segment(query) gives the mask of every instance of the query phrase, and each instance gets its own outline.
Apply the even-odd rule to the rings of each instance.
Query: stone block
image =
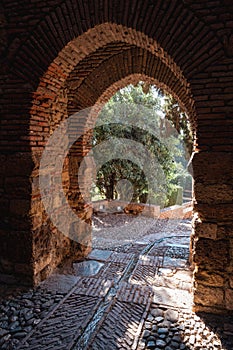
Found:
[[[195,232],[195,236],[203,238],[207,238],[209,239],[216,240],[217,238],[217,224],[211,223],[207,223],[196,220],[193,225]]]
[[[233,276],[230,276],[229,283],[230,281],[230,286],[233,290]]]
[[[161,211],[160,215],[160,219],[182,219],[184,215],[183,211],[183,207],[179,205],[173,205],[175,206],[168,207],[162,210]]]
[[[229,238],[233,238],[233,225],[231,224],[227,224],[229,225],[225,225],[222,229],[224,229],[224,231],[225,235],[229,237]]]
[[[225,293],[225,297],[226,307],[228,310],[233,310],[233,289],[227,289]]]
[[[158,218],[160,214],[160,207],[161,206],[153,205],[144,204],[144,208],[142,214],[142,215],[147,217]]]
[[[213,306],[222,308],[224,305],[224,292],[222,288],[214,288],[208,287],[199,283],[197,283],[194,292],[194,303],[199,304],[203,306],[209,306],[209,307]]]
[[[223,221],[231,223],[230,222],[232,221],[233,205],[232,203],[228,203],[216,204],[196,203],[198,204],[194,204],[194,210],[199,213],[198,214],[200,219],[204,221],[217,222],[215,221],[225,222]]]
[[[228,232],[227,225],[218,225],[217,230],[217,239],[225,239],[229,237],[230,239],[230,232]],[[233,235],[233,232],[232,233]]]
[[[228,152],[200,152],[194,154],[192,161],[193,172],[194,174],[194,179],[199,182],[203,183],[212,184],[216,184],[220,182],[223,183],[231,183],[232,179],[233,167],[233,163],[232,161],[233,157],[232,153]],[[221,164],[221,166],[218,165]]]
[[[194,277],[197,282],[197,283],[201,283],[204,285],[215,287],[222,287],[224,286],[224,282],[225,280],[224,275],[219,274],[214,271],[210,271],[206,270],[197,269],[194,274]]]
[[[216,241],[208,239],[200,238],[195,243],[195,249],[193,258],[195,263],[203,268],[206,268],[211,271],[221,270],[225,270],[229,263],[229,240],[220,240]]]
[[[232,185],[229,181],[229,184],[222,183],[218,184],[210,184],[210,185],[205,182],[199,183],[201,182],[194,181],[194,186],[195,200],[198,202],[211,204],[212,203],[227,203],[227,202],[231,203],[233,200],[233,192]]]

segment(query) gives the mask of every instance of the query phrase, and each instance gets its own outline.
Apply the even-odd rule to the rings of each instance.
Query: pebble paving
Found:
[[[145,305],[135,304],[131,303],[121,302],[117,300],[107,315],[101,327],[98,331],[96,335],[92,344],[87,347],[94,350],[107,349],[137,349],[137,341],[142,327],[141,320],[145,318],[146,314],[146,309]],[[111,336],[108,335],[111,331]]]
[[[176,349],[185,350],[212,350],[216,349],[233,350],[233,317],[207,314],[196,314],[192,312],[192,275],[188,265],[188,241],[186,235],[183,240],[178,238],[165,237],[159,241],[141,242],[130,244],[110,250],[100,249],[94,249],[85,261],[73,263],[72,268],[65,271],[59,270],[36,288],[28,290],[19,290],[6,294],[6,287],[0,287],[3,292],[0,301],[0,350],[113,350],[117,349],[146,350],[172,350]]]

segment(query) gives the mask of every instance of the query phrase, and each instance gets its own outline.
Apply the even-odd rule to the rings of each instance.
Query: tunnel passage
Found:
[[[179,96],[184,105],[189,111],[190,116],[194,117],[193,103],[188,85],[179,68],[174,64],[169,56],[165,54],[158,48],[158,54],[153,55],[137,46],[126,43],[126,47],[123,51],[124,43],[118,44],[119,39],[117,36],[117,43],[95,50],[77,63],[78,57],[76,51],[72,50],[74,43],[70,43],[64,50],[69,52],[69,60],[65,60],[68,56],[60,54],[58,58],[58,62],[53,62],[53,69],[48,69],[48,76],[45,74],[35,94],[35,99],[31,111],[31,123],[34,117],[42,116],[44,124],[49,120],[47,127],[48,133],[53,131],[60,122],[69,116],[74,115],[75,112],[79,112],[80,116],[72,121],[71,131],[79,130],[80,138],[70,150],[70,156],[67,162],[67,168],[63,167],[63,185],[68,197],[69,204],[78,214],[80,218],[84,220],[91,216],[91,208],[86,207],[84,208],[83,198],[78,190],[77,178],[77,164],[80,164],[83,156],[89,151],[88,137],[88,130],[94,128],[95,118],[95,114],[92,115],[86,114],[85,109],[93,105],[96,110],[95,104],[114,83],[120,81],[124,78],[142,71],[153,77],[158,81],[165,86],[170,86],[170,90]],[[88,234],[79,224],[78,231],[78,241],[82,241],[81,234],[85,242],[72,250],[85,255],[86,246],[91,242],[91,237],[87,239]],[[39,236],[38,240],[40,241],[51,232],[49,221],[46,224],[44,221],[37,231]],[[57,69],[61,69],[62,66],[64,74],[60,74],[60,87],[54,95],[54,80],[57,80]],[[41,251],[35,247],[35,254],[38,254],[36,260],[42,269],[44,258],[47,262],[47,254],[41,256]],[[90,171],[88,175],[88,168],[83,178],[79,178],[79,186],[84,181],[88,182],[91,176]],[[103,33],[103,28],[100,26],[92,30]],[[73,53],[74,65],[72,70],[70,64]],[[104,45],[104,36],[98,42]],[[141,34],[137,32],[132,33],[140,38]],[[34,154],[37,154],[38,148],[34,147]],[[60,220],[66,221],[65,214]],[[121,67],[114,71],[111,67]],[[45,228],[46,232],[42,233],[41,227]],[[117,27],[115,25],[115,30],[118,37]],[[79,48],[79,37],[76,43]],[[42,214],[38,211],[35,217]],[[168,66],[172,62],[172,70]],[[55,99],[49,98],[50,96],[55,96]],[[132,41],[132,38],[128,38],[127,41]],[[46,90],[43,86],[46,81]],[[64,80],[65,73],[67,76],[66,80]],[[58,207],[57,212],[62,211]],[[52,259],[54,265],[56,259]],[[113,41],[111,37],[107,40]],[[54,72],[54,79],[51,72]],[[84,38],[80,38],[81,43]],[[36,222],[41,221],[36,218]],[[40,137],[40,131],[37,136]],[[40,159],[39,155],[35,157]],[[84,36],[89,37],[86,33]],[[84,109],[84,113],[80,112]],[[67,73],[65,69],[69,70]]]
[[[167,1],[159,2],[152,8],[149,2],[139,2],[139,6],[131,11],[119,4],[118,12],[110,3],[106,11],[95,1],[94,16],[90,3],[85,9],[80,1],[76,5],[61,1],[47,2],[46,15],[42,19],[41,8],[31,4],[31,22],[27,16],[27,5],[17,35],[12,28],[17,27],[23,3],[17,5],[13,16],[9,16],[10,6],[4,2],[3,38],[4,42],[1,59],[2,109],[4,115],[2,119],[1,157],[3,165],[1,169],[1,200],[3,220],[1,226],[1,271],[18,275],[29,283],[37,283],[48,276],[58,263],[68,256],[83,256],[90,250],[85,234],[78,247],[53,226],[45,212],[40,197],[38,173],[41,155],[47,141],[61,121],[81,109],[92,106],[103,96],[110,97],[115,91],[114,85],[133,74],[142,74],[157,81],[173,93],[185,108],[192,123],[196,136],[193,158],[194,187],[193,255],[195,264],[194,297],[196,308],[214,311],[232,310],[233,291],[232,272],[233,251],[232,194],[232,86],[231,13],[228,7],[217,1],[211,5],[192,2]],[[88,222],[91,209],[82,199],[75,197],[75,209],[81,218]],[[72,202],[72,191],[68,170],[71,165],[67,160],[63,167],[63,188]],[[80,146],[78,157],[85,155],[89,146],[84,139]],[[90,126],[83,121],[79,125],[81,134]],[[82,236],[82,224],[77,231]]]

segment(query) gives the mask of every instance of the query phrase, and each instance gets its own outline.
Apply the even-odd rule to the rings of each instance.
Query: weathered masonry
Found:
[[[0,7],[0,65],[1,133],[0,146],[1,150],[0,185],[1,224],[0,229],[0,272],[16,274],[29,283],[37,283],[46,277],[62,259],[68,256],[81,256],[86,254],[91,236],[86,233],[81,224],[75,226],[75,232],[79,239],[79,244],[64,236],[51,221],[42,204],[39,189],[39,167],[41,155],[49,137],[60,123],[74,113],[98,103],[104,103],[121,87],[139,80],[155,83],[173,94],[187,111],[196,137],[192,163],[194,180],[193,258],[195,264],[194,283],[194,299],[197,310],[222,312],[233,310],[233,8],[231,0],[196,1],[164,0],[101,1],[97,0],[24,0],[20,1],[2,0]],[[80,195],[76,179],[76,167],[88,150],[87,121],[84,114],[75,126],[83,135],[72,148],[63,165],[63,187],[69,202],[80,218],[86,223],[90,222],[91,209]],[[58,201],[55,206],[59,218],[63,203]],[[89,177],[85,174],[83,182]]]

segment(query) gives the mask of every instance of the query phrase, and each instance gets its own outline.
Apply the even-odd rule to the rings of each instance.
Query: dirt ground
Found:
[[[113,214],[99,213],[93,216],[93,248],[112,249],[135,243],[147,244],[161,239],[170,237],[170,240],[178,243],[179,237],[187,237],[188,241],[191,233],[191,220],[187,219],[184,220],[180,219],[155,219],[142,216],[128,215],[122,213]]]

